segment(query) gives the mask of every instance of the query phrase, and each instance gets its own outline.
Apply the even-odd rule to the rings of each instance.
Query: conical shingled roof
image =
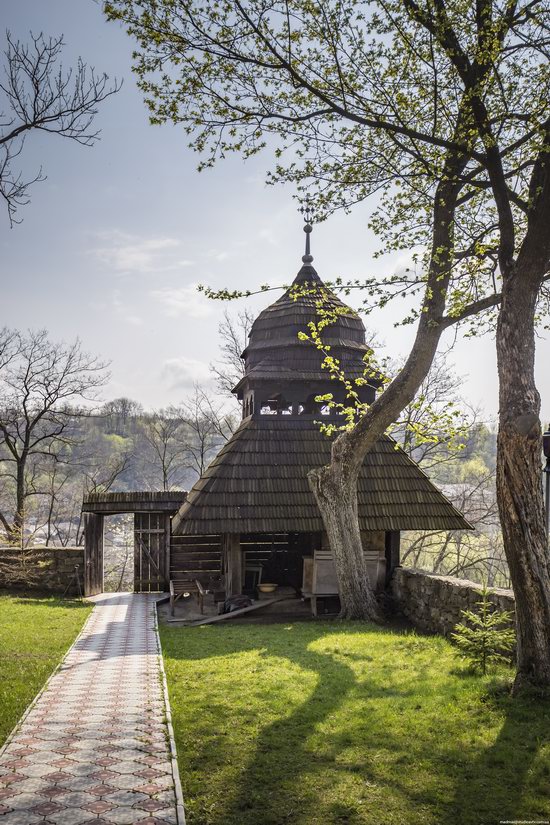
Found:
[[[301,417],[260,415],[247,417],[191,490],[173,522],[173,533],[192,535],[226,533],[285,532],[317,532],[323,530],[321,517],[307,480],[308,470],[329,464],[331,443],[311,418]],[[365,459],[358,483],[359,518],[361,530],[375,531],[472,529],[470,525],[413,461],[389,437],[382,437]]]
[[[362,376],[364,369],[363,357],[370,351],[365,341],[365,327],[359,315],[344,303],[324,285],[313,266],[306,262],[301,268],[290,288],[276,301],[261,312],[252,325],[247,346],[242,355],[245,361],[246,375],[234,390],[238,393],[247,380],[262,379],[270,380],[279,375],[284,379],[311,380],[327,380],[327,373],[321,367],[322,358],[318,350],[310,343],[299,340],[298,333],[308,331],[308,322],[320,320],[319,301],[326,310],[336,310],[337,318],[324,329],[322,334],[323,342],[331,347],[331,355],[338,359],[346,375],[351,378]]]

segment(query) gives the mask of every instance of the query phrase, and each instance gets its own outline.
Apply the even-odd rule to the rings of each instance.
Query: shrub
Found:
[[[508,611],[498,610],[489,600],[490,590],[485,586],[481,592],[481,598],[477,603],[479,607],[479,613],[468,610],[461,611],[464,621],[456,625],[451,637],[461,652],[463,658],[469,660],[473,668],[485,675],[489,664],[501,662],[510,660],[511,653],[515,645],[515,632],[510,625],[512,620],[512,614]]]

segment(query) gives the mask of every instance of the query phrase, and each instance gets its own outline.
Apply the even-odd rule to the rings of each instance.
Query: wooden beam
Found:
[[[226,590],[226,597],[241,595],[244,581],[244,554],[241,547],[239,534],[222,534],[222,541],[223,565],[224,566]]]
[[[91,513],[84,513],[84,596],[96,595],[103,592],[103,553],[104,531],[104,515]]]
[[[170,578],[170,569],[171,565],[170,561],[171,543],[171,517],[170,513],[166,513],[164,517],[164,555],[163,564],[164,590],[168,589]]]
[[[186,622],[186,626],[196,626],[216,623],[237,618],[241,616],[264,608],[279,602],[288,601],[298,602],[298,598],[295,596],[282,595],[272,599],[260,600],[249,606],[244,608],[215,616],[190,622]],[[177,621],[182,622],[182,619],[168,619],[168,621]]]
[[[400,566],[400,531],[387,531],[385,538],[386,577],[386,586],[388,585],[391,579],[394,569]]]

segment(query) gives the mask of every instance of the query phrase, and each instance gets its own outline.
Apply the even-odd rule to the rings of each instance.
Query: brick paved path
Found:
[[[182,808],[178,823],[176,799],[155,620],[155,597],[139,594],[106,594],[100,596],[80,638],[69,652],[61,667],[0,756],[0,825],[32,825],[39,822],[57,825],[101,825],[105,823],[152,825],[157,823],[182,824]]]

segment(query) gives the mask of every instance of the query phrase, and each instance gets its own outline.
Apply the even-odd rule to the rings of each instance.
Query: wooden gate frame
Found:
[[[82,507],[84,526],[84,596],[92,596],[103,592],[104,581],[103,576],[104,546],[104,519],[106,515],[134,514],[134,545],[136,558],[137,533],[136,528],[138,514],[162,514],[164,540],[162,543],[164,552],[158,556],[160,561],[158,569],[160,575],[154,581],[168,591],[170,571],[170,554],[171,520],[185,499],[187,493],[180,491],[136,492],[127,493],[94,493],[84,497]],[[136,583],[136,569],[134,560],[134,590]]]

